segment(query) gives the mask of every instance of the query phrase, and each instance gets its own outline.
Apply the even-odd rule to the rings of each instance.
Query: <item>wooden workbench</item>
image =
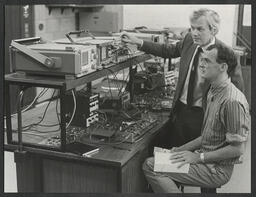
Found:
[[[34,147],[23,146],[23,152],[17,151],[18,145],[5,144],[5,150],[14,151],[14,156],[16,164],[18,191],[21,192],[55,192],[59,193],[64,192],[72,193],[81,192],[91,192],[95,193],[100,192],[120,192],[124,193],[129,192],[148,192],[148,185],[144,177],[142,170],[142,164],[146,158],[150,155],[149,151],[150,143],[161,127],[167,119],[167,114],[159,114],[161,117],[157,125],[151,129],[143,136],[141,140],[136,143],[124,143],[114,146],[102,145],[99,152],[90,158],[86,158],[72,153],[50,150]],[[35,143],[42,141],[40,137],[23,134],[23,140]],[[25,122],[29,120],[32,115],[36,117],[37,111],[42,111],[42,109],[38,108],[24,118]],[[13,133],[13,139],[15,139],[17,134]]]

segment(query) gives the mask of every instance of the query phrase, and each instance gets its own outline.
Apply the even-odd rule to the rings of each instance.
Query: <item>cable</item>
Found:
[[[118,83],[116,81],[118,81],[117,75],[119,71],[115,73],[110,68],[106,67],[106,69],[111,72],[112,75],[113,75],[114,78],[113,81],[114,81],[117,89],[119,88]],[[117,80],[115,81],[115,80]]]
[[[46,137],[46,135],[44,135],[33,133],[26,133],[26,135],[33,135],[39,137]]]
[[[119,47],[116,51],[115,49],[115,52],[122,51],[123,49],[127,49],[130,53],[129,56],[132,57],[132,53],[131,49],[126,46],[124,46],[120,48]],[[125,84],[126,83],[122,84],[120,88],[119,88],[118,84],[117,87],[119,89],[118,96],[119,96]],[[106,67],[105,68],[107,69],[112,73],[114,77],[118,80],[116,76],[116,74],[114,74],[114,73],[110,68]],[[110,89],[111,97],[113,98],[112,92]],[[124,69],[123,71],[123,82],[124,80]],[[127,81],[129,74],[128,73],[126,80],[124,81]],[[108,78],[109,88],[110,86],[109,80]]]
[[[122,88],[123,90],[124,85],[126,85],[127,87],[128,82],[128,78],[130,75],[130,70],[129,73],[128,73],[126,78],[125,81],[125,82],[122,86],[118,94],[118,97],[120,95]],[[132,67],[132,64],[130,60],[131,65],[129,66]],[[125,91],[124,91],[122,95],[121,93],[121,97],[123,95]],[[127,48],[129,49],[128,46]],[[125,88],[126,88],[126,87],[125,86]]]
[[[110,87],[109,77],[107,76],[108,83],[109,87],[109,91],[112,99],[113,99],[112,91]]]
[[[45,89],[47,88],[44,88],[32,102],[26,109],[22,110],[22,112],[24,112],[28,110],[34,103],[36,101],[44,95],[49,89],[50,88]]]
[[[110,81],[108,75],[107,76],[107,77],[109,89],[110,94],[112,99],[113,99],[113,96],[111,88]],[[113,76],[116,76],[114,72],[109,68],[105,67]],[[117,88],[118,88],[118,87],[117,86]]]
[[[128,78],[130,74],[130,71],[127,75],[125,80],[124,81],[124,82],[121,87],[119,91],[118,96],[119,96],[122,91],[122,90],[124,87],[124,85],[127,85]],[[121,93],[121,95],[122,95],[122,94]]]
[[[123,82],[119,90],[118,95],[119,96],[122,91],[123,88],[126,81],[125,80],[125,73],[123,68],[122,72],[123,70],[123,78],[122,82]],[[129,75],[129,74],[128,73],[128,75]],[[128,77],[127,78],[128,80]]]
[[[27,130],[32,126],[40,124],[43,120],[44,119],[49,106],[52,101],[53,100],[50,100],[47,105],[44,112],[43,116],[39,122],[30,124],[30,125],[23,126],[23,128],[24,128],[28,127],[29,128],[24,130]],[[51,98],[53,97],[56,91],[55,89],[54,91]]]
[[[136,64],[136,65],[140,66],[142,72],[143,71],[145,70],[143,69],[141,63],[139,63],[135,58],[134,60]],[[146,73],[147,75],[147,72]]]
[[[59,126],[60,124],[60,120],[59,120],[57,108],[58,104],[58,100],[57,98],[56,105],[56,112],[58,120],[58,123],[56,124],[50,124],[46,125],[42,124],[38,124],[38,126],[45,127],[50,127]],[[59,130],[47,131],[42,131],[43,133],[50,132],[54,132],[60,130],[58,129]],[[34,131],[41,132],[38,130],[34,130],[30,129],[30,131]],[[35,126],[36,125],[32,125],[30,128]],[[23,132],[26,133],[26,131]]]
[[[159,88],[159,87],[166,87],[169,86],[169,85],[162,85],[162,86],[157,86],[153,88],[147,88],[146,86],[145,89],[147,89],[147,90],[151,90],[151,91],[157,88]],[[139,65],[142,70],[143,71],[141,64],[137,60],[133,60],[138,63],[136,65]],[[146,76],[149,76],[149,73],[145,72]],[[160,65],[159,66],[161,67]],[[170,85],[170,86],[172,86]]]
[[[121,91],[122,91],[124,84],[120,85],[122,86],[120,88],[118,84],[116,81],[116,86],[118,90],[119,88],[118,96],[119,96]],[[119,81],[119,80],[116,75],[118,74],[118,72],[115,74],[111,69],[106,67],[106,69],[108,69],[113,75],[116,80]],[[123,82],[124,80],[124,69],[123,71]],[[128,75],[127,78],[128,80]],[[109,86],[110,88],[110,83]]]
[[[74,103],[74,106],[73,113],[69,122],[66,126],[66,128],[68,128],[74,117],[76,110],[76,100],[74,92],[74,90],[72,90],[73,99]]]
[[[57,128],[59,129],[45,131],[36,129],[31,129],[28,131],[22,132],[27,134],[30,133],[32,132],[30,131],[34,131],[38,133],[44,133],[44,134],[56,132],[60,130],[60,127]]]
[[[29,106],[22,110],[21,113],[23,113],[29,109],[35,102],[47,92],[49,88],[48,87],[45,91],[45,88],[42,90],[41,91],[37,96],[36,95],[33,101],[29,104]],[[15,116],[16,114],[17,116],[17,112],[13,114],[11,114],[11,117]],[[3,117],[6,119],[6,116]]]
[[[59,128],[55,130],[46,131],[34,130],[27,131],[22,133],[25,133],[27,135],[32,135],[44,137],[48,137],[49,132],[50,133],[54,133],[59,131],[61,129]],[[38,133],[33,133],[33,132],[37,132]]]
[[[113,72],[110,68],[106,67],[104,68],[107,69],[112,75],[116,77],[116,73],[115,75],[114,70]]]
[[[29,107],[27,107],[20,112],[22,113],[28,110],[37,100],[40,96],[41,94],[45,89],[45,87],[34,99],[31,103],[31,104],[27,106]],[[47,91],[43,92],[46,93],[46,92]],[[17,114],[17,113],[16,112],[16,114]]]
[[[73,89],[72,91],[73,99],[74,103],[74,107],[72,115],[70,120],[66,127],[67,128],[68,128],[74,117],[76,110],[76,100]],[[56,126],[60,124],[60,120],[59,119],[57,105],[58,107],[58,100],[57,98],[56,105],[56,112],[59,124],[58,122],[58,124],[48,125],[36,124],[36,125],[44,127],[49,127]],[[48,131],[44,131],[30,129],[31,127],[29,127],[30,131],[35,131],[45,133],[54,132],[59,131],[59,127],[57,130]],[[30,125],[33,126],[35,126],[35,124]],[[48,104],[47,108],[48,108],[49,104]],[[48,102],[50,103],[52,101]],[[53,94],[54,96],[54,93]]]
[[[123,71],[123,82],[125,79],[125,74],[124,70],[126,69],[121,70]]]
[[[38,126],[45,127],[49,127],[58,126],[60,124],[58,123],[56,124],[46,125],[42,124],[38,124]]]
[[[105,102],[107,100],[107,97],[105,96],[103,97],[103,101],[100,104],[101,107]],[[106,94],[105,94],[106,95]]]
[[[58,98],[56,102],[56,106],[55,110],[56,108],[56,113],[58,121],[59,125],[60,124],[60,120],[58,112],[58,103],[59,99]]]

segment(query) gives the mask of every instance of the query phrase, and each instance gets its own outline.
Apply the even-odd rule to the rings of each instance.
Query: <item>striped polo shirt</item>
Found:
[[[230,78],[218,85],[211,85],[207,98],[207,104],[204,117],[201,136],[202,136],[201,148],[200,152],[206,152],[213,151],[233,143],[242,143],[247,141],[248,136],[250,128],[250,121],[249,106],[247,101],[243,93],[232,84]],[[236,158],[228,159],[216,162],[220,164],[227,165],[233,164],[241,162],[241,157]]]

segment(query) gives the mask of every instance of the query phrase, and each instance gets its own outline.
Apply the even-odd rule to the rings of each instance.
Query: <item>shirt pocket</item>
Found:
[[[212,122],[212,130],[217,131],[219,131],[222,127],[222,123],[221,123],[219,110],[218,110],[213,117]]]

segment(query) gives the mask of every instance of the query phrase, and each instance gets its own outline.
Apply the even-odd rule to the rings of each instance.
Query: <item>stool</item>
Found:
[[[206,188],[202,187],[200,188],[201,192],[202,193],[217,193],[217,188]],[[181,192],[184,193],[184,186],[186,185],[180,185]],[[189,186],[188,184],[187,186]],[[220,188],[219,186],[218,188]]]

